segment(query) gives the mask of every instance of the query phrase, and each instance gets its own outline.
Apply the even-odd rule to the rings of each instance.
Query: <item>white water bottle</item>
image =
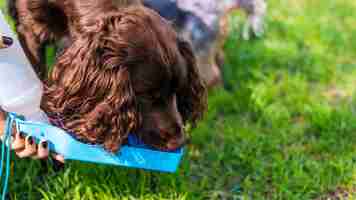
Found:
[[[45,113],[40,108],[40,104],[43,91],[43,86],[33,69],[24,52],[16,36],[8,25],[2,12],[0,10],[0,32],[5,35],[13,38],[14,41],[10,48],[0,49],[0,105],[5,111],[12,112],[23,115],[28,120],[38,122],[43,122],[47,123],[48,119]]]

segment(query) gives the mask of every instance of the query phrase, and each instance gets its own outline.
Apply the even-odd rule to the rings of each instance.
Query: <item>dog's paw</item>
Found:
[[[263,17],[259,16],[250,16],[244,26],[243,25],[242,38],[245,40],[249,40],[252,38],[259,38],[263,36],[265,32],[265,26]]]
[[[249,18],[249,22],[254,35],[257,37],[261,37],[264,33],[265,29],[264,18],[263,16],[252,16]]]
[[[242,35],[243,39],[248,40],[252,37],[256,37],[257,38],[263,36],[263,35],[265,31],[265,18],[267,10],[267,3],[263,0],[254,0],[250,1],[246,1],[246,2],[243,7],[248,15],[246,24],[244,26]]]

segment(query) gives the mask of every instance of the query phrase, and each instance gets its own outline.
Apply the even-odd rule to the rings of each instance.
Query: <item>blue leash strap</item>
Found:
[[[11,144],[12,126],[15,121],[15,116],[11,114],[9,114],[6,120],[5,127],[3,135],[2,147],[1,158],[0,175],[2,187],[1,199],[4,200],[6,199],[6,196],[8,188],[8,184],[10,173],[11,152]],[[3,177],[3,172],[5,169],[5,177]],[[5,163],[5,168],[4,165],[4,161]]]

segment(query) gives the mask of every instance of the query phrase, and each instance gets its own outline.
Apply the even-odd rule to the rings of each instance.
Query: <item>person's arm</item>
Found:
[[[42,141],[38,146],[35,142],[34,138],[30,137],[31,136],[25,137],[25,135],[24,134],[18,133],[14,129],[13,131],[13,138],[11,142],[11,147],[16,153],[20,158],[29,157],[37,159],[44,159],[48,157],[49,155],[49,150],[47,141]],[[1,54],[1,49],[4,49],[10,47],[13,43],[13,39],[9,37],[0,35],[0,52]],[[0,107],[0,135],[1,137],[4,133],[6,120],[7,116],[7,112],[5,111]],[[54,159],[61,161],[59,162],[64,162],[63,156],[55,155],[54,154]]]

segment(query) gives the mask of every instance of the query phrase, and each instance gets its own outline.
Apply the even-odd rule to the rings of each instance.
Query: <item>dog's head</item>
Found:
[[[135,6],[102,13],[91,21],[87,20],[81,29],[85,31],[78,37],[73,39],[73,43],[59,56],[51,76],[44,100],[45,110],[62,115],[65,127],[76,134],[79,138],[89,142],[102,143],[107,150],[116,151],[127,137],[129,133],[137,133],[144,142],[157,148],[165,150],[171,150],[180,147],[184,142],[184,125],[190,121],[193,125],[201,117],[206,106],[206,90],[199,76],[195,58],[190,44],[179,38],[169,23],[153,11],[141,6]]]

